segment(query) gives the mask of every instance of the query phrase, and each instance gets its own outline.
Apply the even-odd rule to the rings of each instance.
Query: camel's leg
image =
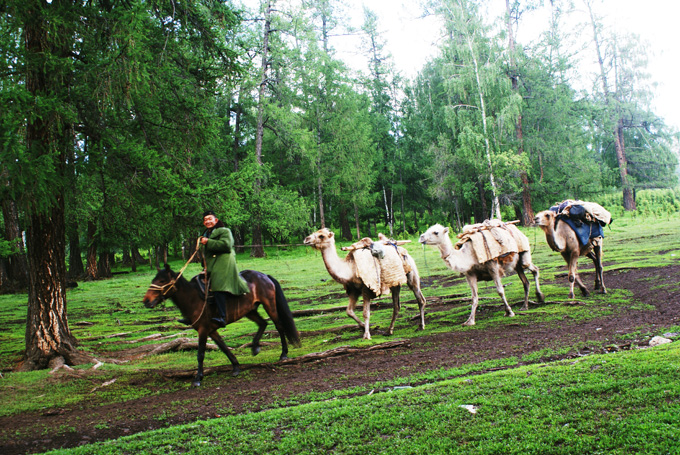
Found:
[[[539,268],[532,263],[531,263],[528,268],[532,273],[534,279],[536,291],[536,298],[539,303],[544,303],[545,299],[544,295],[540,289],[539,278]]]
[[[416,299],[419,307],[420,317],[419,329],[424,331],[425,325],[424,312],[426,301],[421,291],[420,286],[420,279],[418,274],[414,267],[412,271],[407,274],[407,283],[409,287],[413,292]]]
[[[600,243],[594,243],[593,250],[587,255],[593,262],[595,269],[595,281],[594,290],[600,290],[601,294],[606,294],[607,292],[606,288],[603,282],[603,276],[602,253],[602,247]]]
[[[575,283],[579,287],[584,297],[589,295],[587,288],[583,283],[580,278],[577,271],[577,266],[579,255],[579,251],[572,251],[571,253],[567,252],[562,253],[568,265],[568,279],[570,286],[569,298],[572,299],[575,297],[574,288]]]
[[[510,317],[514,317],[515,315],[507,301],[505,294],[500,272],[500,266],[496,266],[494,267],[490,267],[490,271],[498,293],[502,300],[504,304],[505,310],[505,316]],[[528,293],[528,281],[525,276],[523,280],[526,280],[525,295],[529,294]]]
[[[475,325],[475,318],[476,312],[478,305],[478,298],[477,279],[476,275],[472,274],[467,274],[466,278],[471,290],[472,298],[472,302],[471,313],[467,321],[461,324],[465,326],[470,326]]]
[[[516,272],[522,283],[524,291],[524,303],[520,310],[528,310],[528,303],[529,289],[530,287],[529,282],[525,274],[521,263],[519,261],[516,268]]]
[[[251,352],[254,357],[260,352],[260,342],[262,335],[263,335],[267,325],[267,323],[265,319],[261,317],[257,310],[252,310],[244,316],[256,323],[258,325],[258,329],[251,345]]]
[[[355,320],[358,324],[360,328],[365,329],[365,324],[356,316],[355,312],[356,304],[358,300],[358,294],[353,292],[349,292],[349,301],[348,306],[346,312],[349,317]]]
[[[222,338],[216,330],[210,334],[210,336],[220,349],[228,358],[232,365],[232,375],[235,376],[240,373],[239,362],[235,356],[228,347]]]
[[[539,268],[533,264],[530,252],[527,251],[520,254],[520,261],[523,270],[528,269],[532,274],[534,279],[536,291],[536,296],[538,303],[544,303],[545,299],[544,295],[541,291],[539,281]],[[523,307],[522,309],[528,309]]]
[[[370,310],[371,300],[367,295],[363,295],[363,308],[364,328],[364,332],[363,339],[370,340],[371,338],[370,331],[369,326],[370,328]]]
[[[400,294],[401,286],[395,286],[390,289],[392,295],[393,309],[393,313],[390,325],[386,333],[388,335],[393,335],[394,328],[395,322],[398,316],[400,309]]]

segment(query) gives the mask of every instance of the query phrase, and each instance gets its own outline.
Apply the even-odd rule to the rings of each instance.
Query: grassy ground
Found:
[[[464,451],[475,453],[680,453],[670,442],[680,440],[678,350],[675,344],[658,349],[628,352],[606,357],[591,356],[582,360],[468,377],[472,371],[539,359],[551,355],[550,349],[520,358],[510,358],[450,371],[437,371],[380,385],[391,393],[369,395],[367,390],[340,390],[328,395],[304,397],[314,403],[249,415],[229,417],[77,449],[78,453],[263,453],[275,450],[285,453],[411,453]],[[148,337],[194,336],[173,322],[179,315],[171,303],[149,311],[140,302],[156,271],[145,268],[104,281],[84,282],[67,292],[69,324],[82,349],[97,353],[105,363],[93,374],[65,382],[53,380],[49,372],[11,373],[12,368],[20,361],[23,350],[27,295],[0,295],[0,369],[4,372],[0,384],[0,416],[75,404],[89,396],[99,386],[98,400],[113,403],[146,396],[159,387],[169,390],[190,387],[187,381],[161,382],[148,388],[136,386],[135,376],[146,370],[195,368],[195,352],[168,353],[120,364],[104,361],[118,352],[161,340]],[[237,260],[241,269],[255,268],[279,279],[293,310],[345,307],[347,299],[341,287],[330,279],[319,254],[305,246],[269,249],[266,259],[253,259],[242,253]],[[641,218],[619,217],[605,232],[605,270],[677,264],[680,259],[680,219],[677,215]],[[395,340],[375,333],[371,341],[360,340],[358,332],[324,333],[327,329],[351,323],[342,310],[296,319],[299,331],[320,333],[305,337],[304,346],[291,352],[294,357],[346,345],[365,346]],[[435,248],[419,246],[415,238],[408,248],[419,267],[426,299],[469,297],[466,281],[447,271]],[[603,314],[640,306],[625,291],[613,289],[606,297],[594,295],[589,306],[549,305],[530,310],[538,321],[594,318],[593,305]],[[548,300],[566,300],[567,285],[562,258],[548,249],[542,231],[523,228],[532,245],[534,262],[541,268],[542,288]],[[404,287],[401,295],[406,304],[395,330],[398,339],[467,329],[459,326],[469,313],[469,306],[454,307],[428,323],[425,332],[416,332],[416,323],[409,319],[418,313],[411,293]],[[250,359],[249,348],[240,347],[251,341],[256,325],[245,319],[228,326],[226,340],[239,358]],[[504,278],[509,299],[513,304],[523,300],[522,286],[516,276]],[[477,320],[479,327],[509,323],[499,308]],[[260,353],[257,362],[276,362],[281,351],[276,342]],[[390,309],[374,310],[371,323],[386,328],[392,313]],[[480,287],[481,298],[498,299],[493,286],[485,284]],[[650,286],[679,286],[678,279],[650,282]],[[436,382],[428,386],[399,389],[405,383]],[[185,273],[188,278],[199,272],[199,267],[192,264]],[[473,414],[460,405],[475,405],[478,413]],[[265,341],[278,341],[278,334],[267,334]],[[593,268],[586,259],[580,260],[581,268]],[[178,259],[171,264],[177,271],[184,263]],[[680,331],[680,326],[658,329]],[[463,379],[440,381],[455,376]]]
[[[679,452],[680,427],[680,346],[676,343],[658,348],[625,352],[615,355],[595,355],[575,361],[567,361],[523,367],[512,370],[456,379],[418,387],[394,388],[379,394],[369,394],[344,400],[323,401],[287,408],[217,419],[126,437],[120,440],[50,453],[89,454],[164,454],[168,453],[263,454],[276,452],[284,454],[317,453],[369,454],[390,453],[417,454],[435,453],[488,454],[673,454]]]

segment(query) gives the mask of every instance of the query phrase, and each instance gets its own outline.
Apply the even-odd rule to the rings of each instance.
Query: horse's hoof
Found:
[[[251,348],[251,352],[253,356],[255,356],[259,354],[261,349],[260,348],[259,346],[252,346]]]
[[[584,297],[588,297],[590,294],[590,292],[589,291],[584,289],[583,291],[582,289],[582,294]]]
[[[281,355],[279,359],[280,361],[285,360],[289,359],[288,358],[288,356],[286,355]]]
[[[201,381],[197,380],[196,380],[192,382],[192,386],[195,387],[200,387],[201,385]]]
[[[231,375],[234,376],[232,377],[238,376],[241,371],[240,369],[236,368],[235,367],[232,371]]]
[[[474,326],[475,324],[475,322],[473,322],[467,321],[463,323],[462,326]]]

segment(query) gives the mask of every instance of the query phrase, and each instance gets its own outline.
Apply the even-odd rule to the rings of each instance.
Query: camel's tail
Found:
[[[282,324],[286,337],[291,344],[296,347],[300,347],[301,345],[300,336],[295,324],[293,316],[285,296],[279,282],[274,278],[268,274],[269,279],[275,284],[275,294],[277,311],[280,323]]]

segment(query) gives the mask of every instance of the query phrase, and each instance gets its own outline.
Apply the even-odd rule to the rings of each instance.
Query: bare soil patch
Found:
[[[66,448],[119,437],[144,431],[218,417],[226,411],[235,414],[265,409],[287,397],[300,396],[312,391],[321,392],[358,386],[370,386],[377,382],[424,372],[530,353],[547,348],[558,348],[580,342],[593,345],[574,355],[623,349],[633,343],[644,344],[646,335],[656,335],[659,327],[667,327],[680,324],[680,264],[666,267],[618,270],[604,273],[607,289],[625,289],[631,292],[633,301],[650,305],[654,309],[632,310],[583,321],[565,319],[556,323],[524,324],[529,316],[518,313],[520,323],[505,324],[501,327],[475,327],[468,330],[415,338],[402,343],[388,343],[384,349],[349,350],[332,357],[315,359],[303,363],[259,364],[251,357],[242,359],[250,374],[232,378],[228,366],[218,368],[219,373],[206,376],[201,388],[173,393],[160,393],[154,396],[112,405],[86,404],[0,418],[0,454],[37,453],[56,448]],[[163,374],[171,381],[184,381],[181,372],[154,371],[140,373],[137,380],[140,386]],[[452,304],[442,304],[440,299],[432,299],[426,309],[426,323],[437,319],[437,313],[449,310]],[[494,300],[479,307],[478,323],[490,309],[496,310],[499,303]],[[592,286],[592,271],[581,271],[585,282]],[[13,438],[16,433],[33,435],[28,438]],[[567,293],[566,281],[560,280],[564,287],[564,299]],[[637,333],[637,341],[624,335]],[[583,298],[579,304],[588,304],[588,298]],[[213,361],[207,359],[206,366],[214,366]],[[64,433],[64,426],[75,430]],[[218,357],[221,364],[227,360],[222,357]],[[159,415],[167,416],[162,419],[154,418]]]

